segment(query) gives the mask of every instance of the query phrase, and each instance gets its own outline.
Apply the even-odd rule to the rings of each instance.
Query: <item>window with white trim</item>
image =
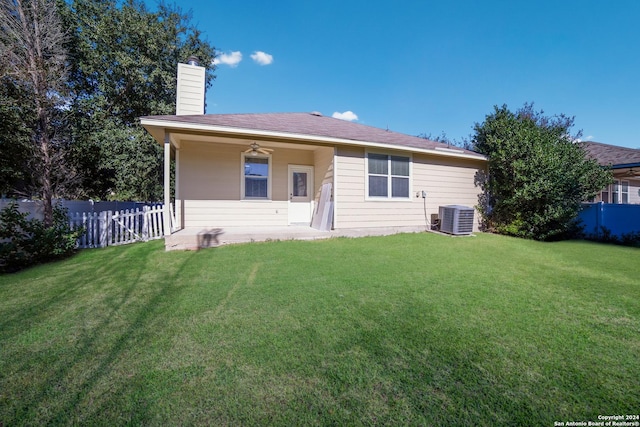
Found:
[[[629,204],[629,182],[625,181],[615,180],[614,183],[604,189],[601,193],[601,198],[602,202],[606,203],[621,204]]]
[[[622,204],[628,204],[629,202],[629,182],[627,181],[621,181],[620,184],[620,193],[621,199],[620,199]]]
[[[259,199],[266,200],[270,199],[271,176],[270,157],[266,156],[254,156],[249,154],[243,155],[243,166],[242,197],[249,200]]]
[[[402,156],[388,155],[373,153],[367,153],[367,162],[368,198],[404,199],[408,199],[410,192],[410,158]]]

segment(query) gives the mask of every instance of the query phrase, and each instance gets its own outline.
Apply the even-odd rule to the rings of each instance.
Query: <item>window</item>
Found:
[[[614,183],[604,189],[601,193],[601,198],[602,202],[606,203],[621,204],[629,204],[629,181],[623,181],[615,180]]]
[[[410,188],[410,158],[401,156],[385,155],[373,153],[367,153],[368,197],[375,198],[409,198]]]
[[[243,155],[243,165],[244,173],[242,185],[244,199],[270,199],[270,157],[261,156]]]
[[[619,181],[615,180],[611,187],[611,194],[612,198],[611,203],[617,204],[620,203],[619,200],[619,193],[618,191]]]
[[[307,197],[307,172],[293,172],[292,177],[292,186],[293,184],[292,193],[292,197]]]
[[[629,202],[629,182],[627,181],[621,181],[620,186],[621,203],[624,204],[628,204]]]

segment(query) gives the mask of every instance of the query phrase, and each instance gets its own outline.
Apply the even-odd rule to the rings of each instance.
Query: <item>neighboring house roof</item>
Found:
[[[598,163],[604,166],[610,166],[615,169],[619,168],[634,167],[640,167],[640,149],[636,149],[611,145],[590,141],[585,141],[581,143],[590,156],[598,161]]]
[[[386,146],[390,148],[411,149],[418,151],[426,151],[463,157],[470,157],[478,159],[486,159],[480,154],[450,145],[400,133],[324,116],[317,113],[264,113],[262,114],[224,114],[148,116],[140,118],[142,125],[159,140],[159,135],[154,133],[154,127],[160,126],[169,129],[224,133],[227,132],[248,137],[256,136],[271,137],[282,137],[310,141],[368,146]]]

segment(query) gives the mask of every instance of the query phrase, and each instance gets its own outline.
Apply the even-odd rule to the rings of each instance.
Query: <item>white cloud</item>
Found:
[[[268,65],[272,63],[273,61],[273,56],[264,52],[260,51],[255,51],[251,56],[252,59],[257,63],[261,65]]]
[[[589,141],[593,141],[594,137],[593,135],[590,135],[584,138],[578,138],[573,140],[573,142],[577,142],[577,143]]]
[[[354,113],[351,111],[345,111],[344,113],[334,112],[332,115],[333,118],[335,118],[348,121],[354,121],[358,120],[358,116]]]
[[[242,61],[242,53],[239,51],[232,51],[230,54],[224,53],[218,56],[212,61],[214,65],[224,64],[229,66],[233,68],[237,67],[238,63]]]

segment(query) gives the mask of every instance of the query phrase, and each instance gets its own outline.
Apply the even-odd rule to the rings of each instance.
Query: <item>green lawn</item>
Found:
[[[542,243],[489,235],[456,239],[427,233],[385,237],[257,243],[190,252],[164,252],[162,241],[81,252],[71,259],[0,277],[0,425],[84,424],[219,425],[553,425],[555,421],[597,421],[598,415],[637,414],[640,410],[640,249],[581,242]]]

